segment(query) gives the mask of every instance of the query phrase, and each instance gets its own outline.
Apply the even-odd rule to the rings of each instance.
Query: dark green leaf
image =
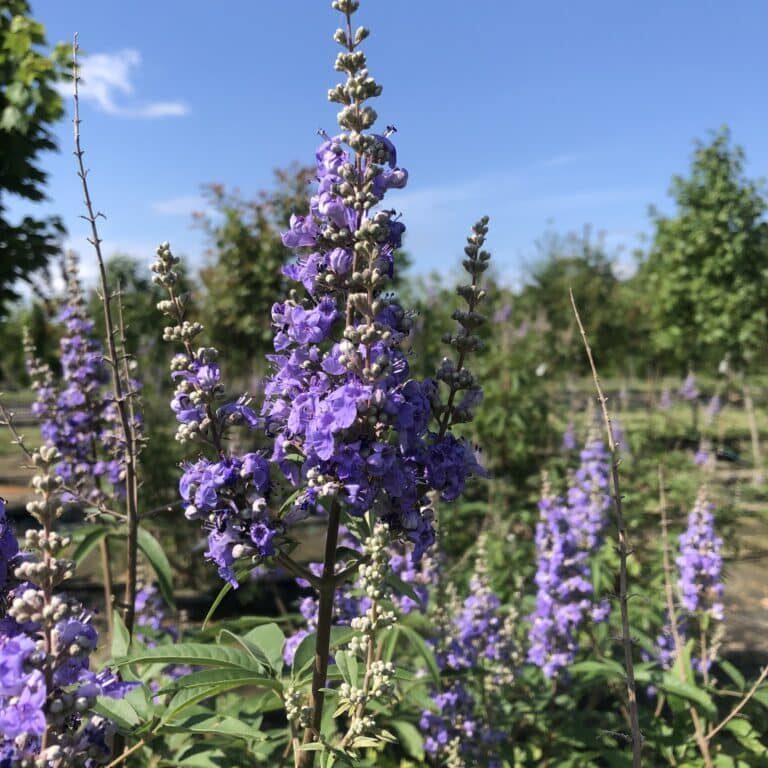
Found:
[[[162,547],[155,537],[145,528],[139,527],[138,532],[138,544],[139,548],[147,559],[155,572],[160,590],[168,606],[172,608],[175,606],[172,579],[172,570],[167,557]]]

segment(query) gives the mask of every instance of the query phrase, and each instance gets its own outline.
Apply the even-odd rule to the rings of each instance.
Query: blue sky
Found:
[[[483,212],[492,216],[490,243],[500,272],[516,281],[535,256],[535,242],[549,226],[565,232],[590,224],[628,253],[648,229],[648,204],[670,209],[667,193],[671,174],[687,169],[693,140],[726,123],[748,152],[750,175],[763,176],[768,168],[767,100],[768,52],[764,43],[768,6],[762,0],[729,2],[648,0],[638,3],[593,0],[524,2],[504,0],[365,0],[358,19],[373,30],[366,47],[372,72],[385,88],[377,106],[382,125],[396,124],[400,163],[410,171],[410,187],[389,197],[408,225],[407,246],[421,272],[456,264],[469,226]],[[190,211],[201,208],[200,185],[214,180],[252,194],[270,184],[273,167],[312,159],[318,127],[334,130],[334,110],[324,96],[337,77],[332,67],[337,16],[326,0],[132,0],[129,4],[96,0],[33,0],[33,11],[53,40],[69,40],[76,30],[87,59],[82,128],[96,205],[109,217],[103,228],[106,251],[129,251],[149,263],[155,244],[164,239],[199,263],[204,249],[203,235],[191,227]],[[61,152],[44,160],[51,175],[49,207],[65,216],[71,246],[83,251],[85,232],[71,150],[71,125],[64,121],[58,130]]]

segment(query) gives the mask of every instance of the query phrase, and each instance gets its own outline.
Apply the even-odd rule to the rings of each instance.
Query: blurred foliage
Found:
[[[647,280],[648,306],[654,315],[653,340],[658,350],[679,364],[714,365],[726,354],[739,366],[752,361],[764,349],[768,319],[768,223],[765,219],[767,205],[761,185],[744,176],[745,154],[743,148],[732,144],[729,130],[723,129],[708,143],[697,142],[689,177],[674,176],[671,191],[677,206],[676,215],[667,217],[652,211],[656,231],[649,257],[642,271]]]
[[[208,236],[208,265],[201,270],[200,277],[205,290],[203,304],[207,332],[212,346],[226,350],[229,375],[241,377],[264,371],[264,357],[272,351],[271,305],[284,293],[286,281],[281,270],[292,255],[282,243],[281,231],[287,229],[290,215],[306,206],[306,188],[313,172],[311,168],[292,166],[275,172],[276,187],[271,192],[260,192],[254,200],[244,199],[238,190],[228,191],[220,184],[211,184],[206,187],[206,196],[211,212],[195,214],[197,223]]]
[[[0,357],[0,383],[5,387],[17,389],[28,384],[23,347],[21,342],[24,328],[28,329],[40,358],[46,361],[55,371],[58,367],[57,350],[58,339],[56,329],[50,320],[51,314],[50,303],[37,299],[26,305],[12,305],[8,316],[0,322],[0,347],[3,351]]]
[[[51,128],[63,115],[62,99],[55,86],[63,79],[67,58],[67,48],[61,45],[48,55],[44,27],[32,18],[29,4],[24,0],[7,0],[0,5],[0,255],[0,318],[7,313],[9,303],[20,297],[13,285],[17,280],[32,281],[32,273],[45,267],[49,259],[58,252],[60,239],[64,232],[62,222],[57,217],[41,218],[27,215],[14,224],[6,216],[5,195],[12,195],[33,203],[44,200],[47,174],[40,165],[40,154],[57,149]]]
[[[126,348],[135,366],[134,373],[140,385],[141,408],[145,425],[145,442],[141,457],[142,475],[142,496],[146,508],[153,508],[176,500],[177,470],[182,454],[180,447],[173,437],[176,425],[168,405],[171,398],[172,386],[168,372],[167,346],[162,340],[163,322],[156,308],[156,303],[165,296],[152,281],[150,272],[142,261],[124,254],[115,254],[107,260],[105,266],[108,284],[114,288],[113,311],[119,318],[118,301],[121,306],[126,336]],[[104,345],[105,335],[103,309],[98,293],[95,289],[90,292],[88,299],[90,317],[94,319],[96,336]],[[191,293],[195,288],[181,263],[178,269],[181,275],[180,292]]]
[[[586,364],[580,339],[569,300],[569,289],[573,292],[585,325],[589,329],[594,348],[599,351],[603,370],[644,363],[643,353],[649,331],[648,324],[644,321],[647,297],[643,296],[634,279],[621,279],[616,273],[617,253],[609,253],[601,235],[593,236],[588,226],[580,233],[561,234],[550,231],[538,242],[540,256],[529,271],[528,282],[520,291],[515,311],[521,319],[537,319],[536,330],[547,352],[546,361],[552,371],[586,372]]]

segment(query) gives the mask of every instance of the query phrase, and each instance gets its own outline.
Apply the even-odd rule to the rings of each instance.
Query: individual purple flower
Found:
[[[672,408],[673,402],[672,396],[671,392],[669,388],[665,387],[662,390],[659,402],[659,410],[666,411]]]
[[[694,401],[698,400],[700,393],[697,384],[696,376],[690,371],[679,387],[678,392],[681,398],[687,401]]]
[[[705,410],[705,416],[707,423],[713,423],[723,408],[722,399],[718,393],[713,394],[708,403]]]
[[[576,442],[575,425],[571,420],[568,425],[563,435],[562,444],[563,450],[570,452],[576,448]]]
[[[694,455],[693,460],[695,465],[701,467],[706,466],[710,459],[711,455],[710,451],[709,451],[705,445],[701,445],[697,450]]]

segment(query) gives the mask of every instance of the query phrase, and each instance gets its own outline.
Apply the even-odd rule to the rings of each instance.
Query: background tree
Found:
[[[732,145],[729,130],[723,129],[708,143],[697,142],[689,177],[673,177],[671,192],[677,207],[676,215],[667,217],[652,211],[656,231],[651,250],[643,271],[654,317],[653,339],[657,349],[681,365],[715,365],[726,353],[737,367],[743,367],[754,359],[764,345],[768,311],[768,225],[765,220],[766,202],[760,185],[744,176],[745,153],[741,147]]]
[[[26,215],[14,224],[8,219],[6,197],[12,195],[31,202],[39,202],[45,198],[44,189],[47,178],[39,163],[41,154],[57,148],[50,128],[63,114],[62,100],[54,86],[61,80],[67,54],[64,46],[57,47],[50,56],[44,52],[46,41],[44,27],[30,18],[30,8],[26,0],[5,0],[0,6],[0,317],[8,312],[8,303],[20,297],[13,286],[19,280],[29,280],[32,273],[46,265],[50,257],[58,251],[63,228],[57,217],[42,218]]]
[[[589,227],[581,233],[562,234],[550,231],[538,243],[541,258],[531,267],[528,282],[523,288],[515,305],[516,311],[531,319],[543,314],[547,323],[540,323],[539,333],[543,334],[550,370],[583,370],[583,352],[568,301],[568,291],[572,287],[585,321],[590,329],[594,344],[605,360],[626,360],[626,355],[614,356],[611,352],[627,346],[625,318],[621,306],[625,294],[620,289],[620,281],[614,270],[615,259],[610,256],[601,237],[593,238]]]
[[[306,208],[307,193],[306,186],[314,170],[293,165],[289,169],[275,171],[276,187],[272,192],[262,192],[253,200],[244,199],[238,190],[228,191],[220,184],[211,184],[205,189],[212,213],[197,213],[195,219],[209,237],[208,264],[199,274],[205,291],[203,300],[207,326],[213,345],[227,349],[230,369],[235,375],[248,375],[272,348],[272,337],[270,309],[276,295],[281,295],[284,278],[281,270],[290,258],[290,252],[282,244],[280,233],[287,228],[290,214]]]
[[[130,255],[118,253],[110,257],[105,265],[109,285],[119,288],[126,335],[126,348],[132,359],[138,362],[135,374],[139,383],[143,418],[149,426],[145,431],[146,440],[142,453],[142,495],[153,508],[173,498],[174,474],[183,454],[173,437],[177,423],[167,406],[172,394],[172,387],[167,378],[167,361],[164,357],[165,350],[162,339],[163,327],[157,323],[156,305],[164,296],[162,290],[151,281],[151,274],[142,261]],[[94,286],[89,295],[89,316],[95,319],[95,338],[105,339],[104,319],[99,296]],[[183,294],[191,293],[195,287],[186,274],[184,266],[180,265],[178,270],[180,274],[179,292]]]

